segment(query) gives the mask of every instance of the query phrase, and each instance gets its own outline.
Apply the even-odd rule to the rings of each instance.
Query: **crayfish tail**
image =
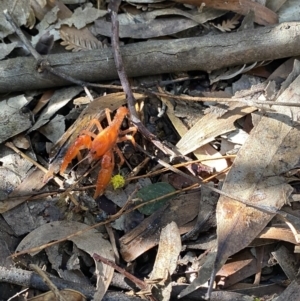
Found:
[[[111,179],[114,167],[114,155],[112,150],[109,150],[108,152],[103,155],[101,162],[101,169],[99,173],[96,185],[96,190],[94,194],[94,198],[98,197],[98,196],[103,194]]]

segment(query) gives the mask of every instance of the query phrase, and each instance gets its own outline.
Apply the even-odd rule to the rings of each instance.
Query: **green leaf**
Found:
[[[169,184],[164,182],[160,182],[158,183],[152,184],[148,186],[144,187],[138,191],[137,196],[137,197],[141,199],[143,203],[162,196],[175,191],[175,189]],[[151,203],[140,208],[138,210],[142,213],[146,215],[150,215],[154,212],[156,211],[164,205],[167,201],[172,199],[175,196],[169,196],[158,201]]]

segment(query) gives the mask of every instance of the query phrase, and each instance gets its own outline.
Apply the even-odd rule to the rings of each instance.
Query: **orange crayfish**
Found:
[[[106,116],[109,124],[104,130],[102,127],[98,119],[92,119],[87,130],[83,130],[68,150],[63,160],[60,170],[61,175],[65,171],[69,163],[78,155],[80,155],[80,150],[87,149],[89,150],[87,157],[91,163],[91,161],[101,159],[101,169],[99,173],[96,185],[96,190],[94,194],[94,198],[102,194],[110,181],[114,167],[114,150],[120,156],[120,167],[124,162],[124,158],[121,152],[116,145],[119,142],[129,140],[134,144],[133,134],[136,132],[136,128],[132,127],[124,131],[120,131],[120,127],[125,117],[129,112],[126,107],[119,107],[113,120],[111,120],[109,108],[105,110]],[[99,131],[97,135],[89,130],[95,125]],[[130,131],[132,135],[127,135]]]

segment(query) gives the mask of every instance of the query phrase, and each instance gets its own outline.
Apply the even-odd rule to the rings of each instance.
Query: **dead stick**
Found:
[[[106,258],[105,258],[98,254],[94,253],[92,256],[95,260],[100,261],[107,265],[111,266],[113,268],[137,285],[141,290],[147,289],[147,284],[143,281],[133,275],[120,267],[114,262]]]
[[[45,71],[46,70],[52,74],[57,76],[65,80],[74,84],[80,85],[86,89],[86,86],[89,84],[83,81],[79,80],[78,80],[69,75],[55,69],[51,67],[51,66],[48,60],[44,57],[39,54],[26,37],[17,25],[16,21],[10,13],[6,10],[4,10],[3,13],[4,14],[6,19],[11,25],[20,39],[35,59],[37,62],[36,70],[41,73]],[[93,85],[95,84],[91,84],[89,85]]]
[[[147,290],[147,284],[143,281],[131,274],[125,270],[121,268],[112,261],[101,256],[101,255],[94,253],[92,257],[96,260],[99,261],[103,262],[103,263],[112,267],[120,273],[126,277],[134,283],[142,290]],[[149,294],[148,298],[153,301],[156,301],[156,299],[154,296],[150,295]]]
[[[173,39],[160,41],[156,40],[129,44],[121,47],[123,60],[126,66],[130,66],[127,71],[128,76],[133,77],[176,72],[197,70],[210,71],[226,67],[242,65],[259,61],[274,60],[280,58],[291,57],[300,55],[299,45],[300,41],[300,22],[291,22],[224,34],[210,35],[181,39]],[[118,78],[111,47],[103,49],[74,53],[51,54],[46,57],[54,69],[80,80],[98,82],[116,79]],[[36,71],[36,60],[31,57],[19,57],[0,61],[0,93],[23,91],[27,89],[40,89],[67,85],[68,81],[49,75],[49,79]]]
[[[119,29],[118,14],[118,10],[121,0],[113,0],[109,2],[108,11],[110,12],[112,25],[112,33],[111,40],[113,48],[113,53],[116,66],[119,77],[124,91],[126,95],[129,110],[131,115],[131,119],[133,123],[144,136],[149,140],[158,148],[164,153],[172,156],[176,155],[176,153],[161,143],[144,125],[138,117],[135,107],[136,101],[133,94],[124,66],[123,60],[121,54],[119,42]]]

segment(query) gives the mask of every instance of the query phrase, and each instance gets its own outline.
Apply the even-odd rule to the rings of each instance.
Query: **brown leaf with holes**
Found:
[[[236,28],[236,27],[239,23],[239,18],[242,17],[238,14],[232,17],[234,18],[228,19],[223,21],[222,24],[215,24],[211,23],[213,26],[223,32],[229,32],[234,29]]]
[[[75,52],[85,50],[98,49],[103,47],[103,44],[91,33],[87,27],[82,28],[78,29],[74,26],[71,27],[63,24],[60,28],[60,36],[63,41],[61,44],[66,47],[67,50],[71,50]],[[48,1],[46,6],[42,7],[37,3],[33,2],[31,5],[37,18],[41,21],[49,11],[56,6],[58,7],[57,17],[61,20],[67,19],[72,17],[73,13],[63,2],[58,0]]]
[[[62,40],[61,45],[66,46],[65,48],[68,50],[72,50],[74,52],[89,50],[98,49],[103,47],[102,43],[96,39],[96,40],[82,34],[81,35],[81,30],[79,30],[73,27],[62,26],[62,28],[60,31],[60,35]]]

